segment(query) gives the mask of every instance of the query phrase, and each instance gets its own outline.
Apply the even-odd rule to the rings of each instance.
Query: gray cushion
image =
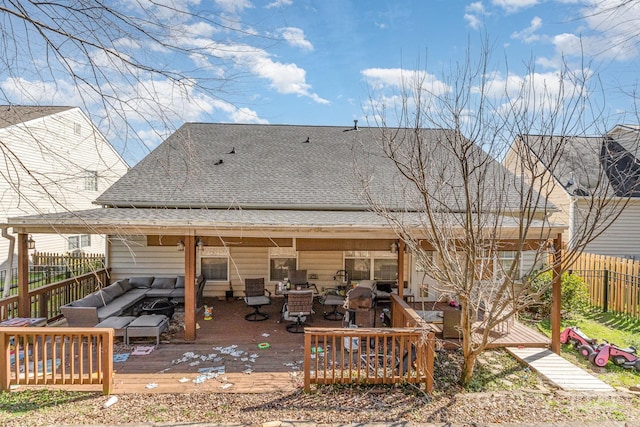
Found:
[[[169,278],[162,278],[156,277],[153,281],[151,288],[158,289],[175,289],[176,279],[175,277]]]
[[[94,292],[99,302],[98,308],[104,305],[106,305],[112,302],[113,298],[109,294],[104,292],[102,290]]]
[[[130,323],[127,327],[156,327],[160,325],[168,319],[165,315],[144,315],[139,317]]]
[[[129,279],[123,279],[117,282],[125,293],[129,291],[133,288],[129,281]]]
[[[151,288],[146,291],[146,296],[150,298],[167,297],[171,297],[173,292],[176,290],[172,288],[171,289],[155,288]]]
[[[132,287],[135,288],[149,288],[154,279],[153,277],[131,277],[133,278],[129,278],[129,282]]]
[[[250,306],[263,305],[269,305],[271,302],[268,296],[253,296],[251,297],[245,297],[245,303]]]
[[[81,299],[72,302],[69,306],[76,307],[100,307],[104,305],[101,299],[100,299],[94,294],[90,294]]]
[[[185,277],[183,276],[177,276],[176,282],[175,284],[175,288],[184,288],[185,282]]]
[[[118,297],[124,293],[119,283],[115,283],[113,284],[108,286],[103,289],[102,288],[102,292],[107,294],[111,296],[112,300]]]
[[[120,304],[112,303],[105,306],[101,307],[97,309],[97,315],[100,322],[101,322],[110,317],[116,316],[120,316],[123,312],[123,308]]]

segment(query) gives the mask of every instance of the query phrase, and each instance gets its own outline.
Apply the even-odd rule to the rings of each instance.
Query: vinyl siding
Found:
[[[3,177],[0,181],[0,217],[6,218],[41,213],[48,213],[93,208],[92,202],[97,196],[127,171],[127,165],[82,112],[78,107],[48,116],[0,129],[0,147],[5,161],[0,167]],[[68,248],[66,239],[60,236],[34,235],[37,251],[66,252]],[[98,178],[98,188],[94,191],[85,190],[85,170],[96,171]],[[92,238],[92,246],[85,252],[103,252],[104,244],[98,239]],[[8,245],[6,239],[0,239],[0,260],[6,259]],[[79,124],[79,135],[75,132]]]

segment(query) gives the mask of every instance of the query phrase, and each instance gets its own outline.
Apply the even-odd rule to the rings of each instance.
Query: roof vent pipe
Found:
[[[358,127],[358,121],[356,118],[354,121],[354,126],[353,130],[359,130]]]
[[[12,279],[13,265],[14,252],[15,244],[15,236],[11,235],[7,232],[7,227],[2,227],[1,230],[2,237],[6,238],[9,242],[8,252],[6,266],[7,264],[7,269],[5,277],[5,282],[3,287],[2,298],[8,297],[10,293],[10,288]]]

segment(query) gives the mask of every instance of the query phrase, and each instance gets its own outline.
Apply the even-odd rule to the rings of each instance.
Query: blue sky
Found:
[[[188,0],[177,2],[166,0],[159,2],[192,11],[216,11],[215,19],[207,20],[166,15],[165,19],[181,29],[164,35],[175,44],[190,50],[190,54],[180,54],[127,37],[118,37],[113,47],[144,62],[158,64],[164,69],[176,70],[193,78],[193,84],[181,90],[159,76],[133,80],[116,74],[112,63],[105,64],[104,75],[109,81],[107,92],[129,100],[148,96],[152,102],[130,103],[113,111],[57,70],[49,74],[26,70],[43,66],[32,56],[20,75],[0,73],[0,88],[3,101],[18,104],[77,105],[83,108],[132,165],[174,129],[187,121],[351,126],[356,118],[363,124],[370,120],[369,101],[398,88],[399,73],[418,69],[426,73],[434,87],[441,84],[453,64],[464,62],[468,51],[477,59],[481,40],[486,37],[492,48],[491,63],[496,81],[525,79],[535,65],[536,79],[554,78],[563,59],[576,68],[587,68],[603,84],[604,92],[593,99],[604,109],[607,123],[637,123],[632,94],[637,83],[640,6],[636,2],[619,13],[597,13],[622,0],[489,0],[479,1],[429,0]],[[135,16],[145,1],[122,0],[110,3]],[[224,23],[227,31],[211,24]],[[199,91],[199,80],[205,89]]]

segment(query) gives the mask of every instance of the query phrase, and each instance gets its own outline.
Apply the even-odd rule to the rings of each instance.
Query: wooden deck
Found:
[[[163,334],[160,346],[147,355],[136,356],[129,354],[136,346],[155,345],[154,339],[138,338],[132,340],[128,348],[121,341],[114,345],[114,393],[188,393],[201,391],[231,393],[259,393],[277,390],[292,390],[302,387],[304,335],[288,333],[285,328],[286,323],[279,323],[279,314],[284,300],[275,298],[273,304],[261,310],[270,314],[270,319],[260,322],[248,322],[243,316],[251,311],[242,300],[228,301],[207,301],[213,308],[213,320],[204,321],[202,310],[197,313],[196,318],[198,325],[196,342],[184,341],[184,331],[179,329],[172,334]],[[549,339],[516,322],[507,335],[496,335],[490,347],[546,347]],[[315,315],[309,325],[320,327],[340,327],[342,322],[325,320],[322,315],[324,307],[316,302]],[[415,309],[439,310],[454,309],[444,304],[429,303],[428,307],[416,302]],[[376,326],[380,326],[381,307],[378,307],[370,320],[376,319]],[[456,346],[456,340],[448,340],[447,346]],[[182,313],[177,311],[173,320],[180,319]],[[260,343],[267,343],[269,348],[260,348]],[[126,361],[116,361],[122,356]]]

